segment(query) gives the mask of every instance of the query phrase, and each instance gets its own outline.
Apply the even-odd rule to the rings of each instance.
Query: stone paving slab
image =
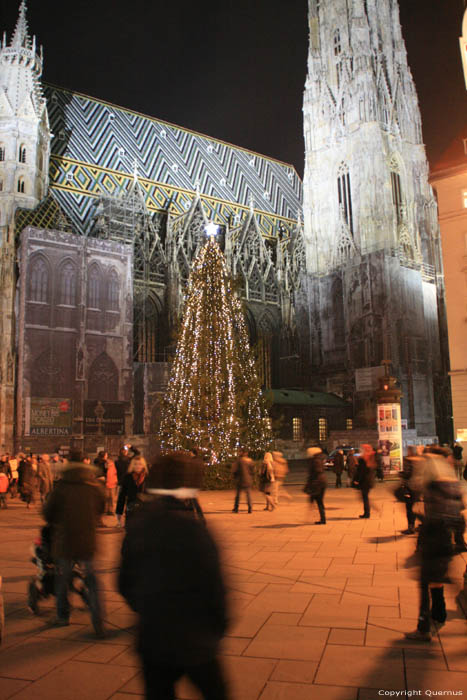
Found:
[[[400,535],[407,525],[404,507],[395,501],[390,489],[379,483],[371,495],[376,506],[369,521],[362,522],[359,493],[347,488],[326,490],[327,526],[315,526],[316,512],[311,510],[300,486],[288,487],[294,501],[282,503],[273,513],[265,512],[261,493],[254,494],[254,513],[232,514],[233,492],[203,492],[200,497],[209,524],[218,539],[230,592],[231,625],[220,649],[233,700],[377,700],[379,690],[448,690],[467,694],[467,622],[456,600],[467,563],[466,555],[456,557],[451,568],[452,583],[445,589],[449,620],[432,642],[423,644],[405,639],[404,632],[415,629],[418,611],[416,538]],[[86,608],[76,599],[69,628],[50,628],[48,620],[54,613],[54,598],[41,602],[41,614],[35,618],[26,609],[26,585],[35,568],[30,561],[30,546],[41,524],[38,511],[15,500],[0,516],[0,575],[4,577],[3,591],[6,613],[6,638],[0,650],[0,700],[15,698],[22,700],[133,700],[144,695],[139,659],[134,649],[136,617],[115,589],[123,533],[115,528],[115,518],[105,517],[107,528],[99,531],[99,551],[96,564],[109,634],[105,640],[95,639]],[[185,678],[176,686],[178,700],[199,700],[200,694]]]

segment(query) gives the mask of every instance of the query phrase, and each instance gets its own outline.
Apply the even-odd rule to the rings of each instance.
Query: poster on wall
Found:
[[[379,439],[379,444],[382,450],[384,463],[388,466],[391,471],[402,469],[402,432],[400,404],[395,403],[393,404],[378,404],[377,409],[377,416]]]
[[[65,398],[43,398],[27,397],[25,404],[25,436],[49,437],[58,436],[66,436],[72,434],[72,403],[71,399]]]
[[[84,400],[84,434],[111,435],[123,435],[125,431],[125,402],[112,402],[92,400]]]

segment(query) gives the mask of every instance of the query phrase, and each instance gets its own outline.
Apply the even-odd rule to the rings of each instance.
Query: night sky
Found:
[[[28,19],[30,31],[44,47],[44,80],[168,121],[294,164],[299,173],[303,173],[302,99],[306,71],[307,43],[307,0],[125,0],[81,0],[74,2],[59,0],[28,0]],[[433,163],[466,123],[467,100],[458,44],[464,5],[463,0],[399,0],[402,26],[411,67],[419,97],[428,156]],[[16,22],[19,0],[0,0],[0,27],[10,38]]]

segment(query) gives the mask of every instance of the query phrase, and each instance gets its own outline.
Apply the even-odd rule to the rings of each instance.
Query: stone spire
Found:
[[[26,4],[25,0],[22,0],[19,10],[19,14],[17,22],[10,45],[11,48],[20,49],[24,49],[31,50],[31,41],[28,35],[28,28],[26,14]],[[34,44],[35,42],[35,36],[34,38]]]

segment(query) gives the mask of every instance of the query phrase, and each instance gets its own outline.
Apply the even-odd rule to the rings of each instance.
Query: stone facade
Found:
[[[447,439],[449,410],[445,337],[444,289],[436,204],[428,180],[428,166],[423,145],[417,96],[407,61],[396,0],[352,0],[309,0],[310,42],[304,104],[304,126],[306,154],[304,184],[304,226],[310,289],[309,308],[311,346],[309,350],[313,374],[322,387],[354,400],[356,425],[370,426],[376,422],[374,386],[360,387],[356,370],[380,366],[383,360],[389,360],[403,390],[402,416],[422,436],[438,433],[442,439]]]
[[[133,267],[132,248],[124,243],[85,238],[62,232],[39,230],[28,227],[21,234],[19,251],[17,419],[17,446],[21,449],[28,448],[35,452],[55,450],[70,443],[91,451],[108,441],[105,435],[126,435],[132,432],[133,364],[133,313],[132,300],[127,298],[125,290],[132,288]],[[103,409],[103,413],[99,424],[99,411]],[[99,401],[102,407],[96,410]]]

